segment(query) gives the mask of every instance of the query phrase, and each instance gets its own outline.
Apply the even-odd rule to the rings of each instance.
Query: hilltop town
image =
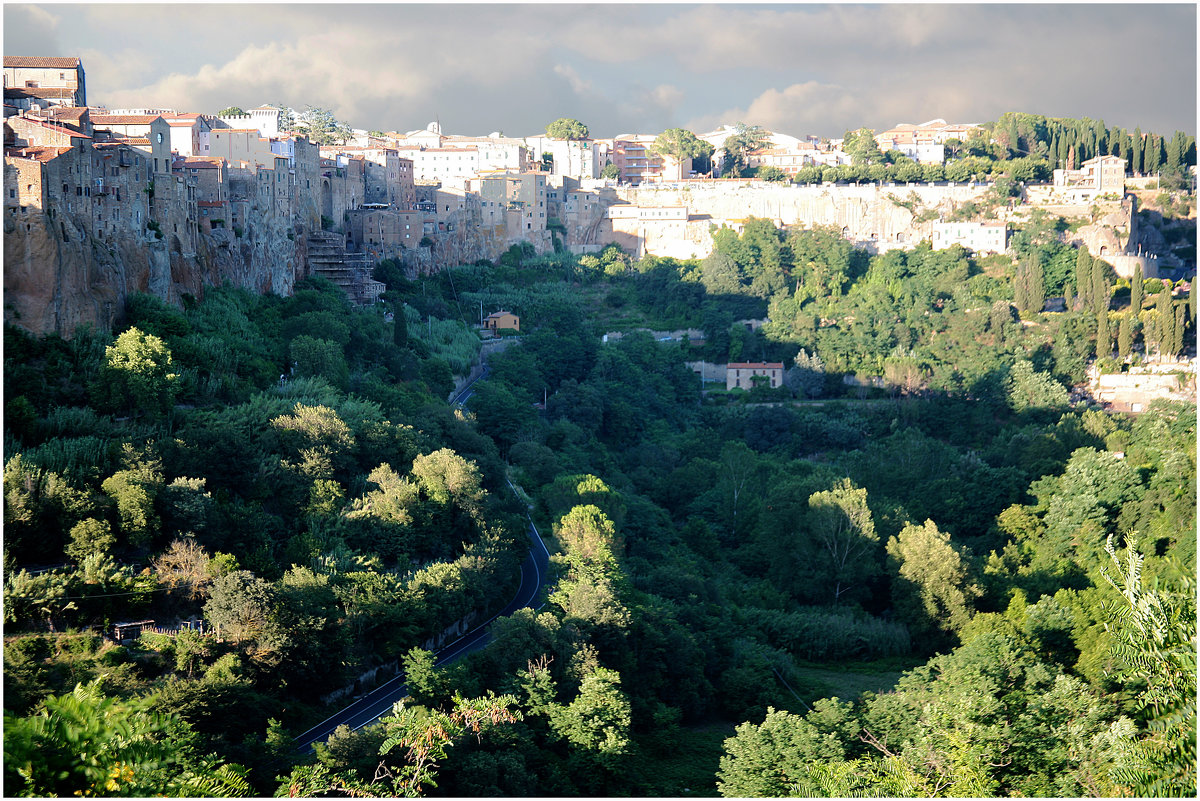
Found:
[[[5,57],[5,317],[34,332],[69,334],[81,323],[110,327],[130,292],[147,291],[172,303],[221,282],[287,295],[297,279],[317,273],[339,283],[356,303],[371,303],[384,288],[371,273],[380,260],[394,259],[413,275],[496,256],[516,244],[590,254],[613,242],[634,254],[701,259],[713,251],[712,231],[727,227],[740,232],[748,217],[767,218],[780,227],[832,227],[857,246],[875,253],[929,241],[936,250],[959,245],[981,254],[1005,252],[1013,227],[1037,207],[1074,221],[1073,241],[1112,264],[1119,277],[1187,277],[1194,269],[1194,249],[1178,256],[1152,231],[1139,230],[1139,189],[1155,194],[1155,178],[1128,176],[1128,160],[1108,153],[1078,159],[1073,147],[1050,176],[1033,172],[1001,197],[993,179],[950,155],[988,136],[979,124],[901,124],[862,140],[801,138],[738,124],[694,136],[704,156],[676,158],[655,148],[656,135],[632,134],[589,139],[585,126],[560,139],[548,134],[467,136],[444,133],[437,122],[409,132],[354,131],[340,125],[324,137],[291,110],[267,105],[212,114],[157,108],[108,109],[88,106],[84,66],[78,58]],[[731,154],[730,143],[741,137],[751,148]],[[863,160],[864,145],[880,157]]]

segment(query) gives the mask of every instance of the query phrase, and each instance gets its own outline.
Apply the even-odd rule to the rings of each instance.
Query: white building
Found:
[[[1003,253],[1007,248],[1007,226],[1003,223],[965,222],[934,223],[932,238],[932,246],[934,250],[946,249],[957,244],[981,254]]]

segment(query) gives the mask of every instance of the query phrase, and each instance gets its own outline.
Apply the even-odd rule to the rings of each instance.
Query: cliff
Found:
[[[185,295],[202,298],[206,287],[230,284],[261,293],[290,294],[296,280],[304,276],[304,237],[301,232],[288,236],[289,227],[273,222],[249,224],[242,238],[222,229],[200,234],[195,253],[184,253],[176,237],[124,232],[102,239],[86,235],[84,227],[65,214],[52,221],[40,210],[30,207],[4,219],[4,319],[37,335],[56,333],[69,339],[81,324],[108,330],[121,319],[129,293],[145,292],[177,305]]]

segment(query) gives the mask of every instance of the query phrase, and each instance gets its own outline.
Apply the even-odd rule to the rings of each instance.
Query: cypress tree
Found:
[[[1027,266],[1023,263],[1018,268],[1014,280],[1014,303],[1020,311],[1024,312],[1028,310],[1030,306],[1028,272]]]
[[[1194,284],[1195,280],[1193,277],[1193,281],[1190,286],[1189,291],[1188,304],[1190,312],[1190,318],[1193,325],[1196,323],[1197,317],[1197,309],[1196,290]]]
[[[1109,154],[1123,159],[1125,141],[1123,130],[1117,129],[1111,136],[1109,142]]]
[[[1173,330],[1173,338],[1172,342],[1171,355],[1175,356],[1182,352],[1184,343],[1185,323],[1185,318],[1186,312],[1182,304],[1174,304],[1175,316]]]
[[[1049,146],[1049,157],[1052,163],[1052,169],[1057,169],[1061,167],[1060,148],[1060,144],[1057,129],[1052,135]]]
[[[1086,247],[1080,247],[1077,257],[1075,276],[1075,282],[1078,298],[1082,308],[1091,308],[1092,269],[1093,259]]]
[[[1105,263],[1097,259],[1092,264],[1091,287],[1091,296],[1093,307],[1097,314],[1106,313],[1110,306],[1111,290],[1105,275]]]
[[[393,341],[396,347],[405,349],[408,345],[408,337],[406,316],[402,307],[394,313],[394,320]]]
[[[1184,153],[1186,149],[1186,135],[1180,131],[1176,131],[1173,137],[1165,142],[1166,168],[1172,171],[1179,169],[1183,164]]]
[[[1161,163],[1161,152],[1162,148],[1160,138],[1151,133],[1147,138],[1144,156],[1144,165],[1146,174],[1157,174]]]
[[[1139,175],[1143,173],[1143,164],[1144,140],[1139,125],[1136,129],[1132,137],[1132,143],[1130,169],[1133,173]]]
[[[1043,310],[1045,303],[1045,281],[1044,272],[1039,254],[1035,253],[1031,257],[1028,264],[1028,297],[1029,307],[1034,313],[1039,313]]]
[[[1111,336],[1109,326],[1108,313],[1102,311],[1097,316],[1096,356],[1101,359],[1110,357],[1112,350]]]
[[[1132,312],[1136,315],[1140,313],[1144,299],[1144,282],[1142,269],[1139,263],[1135,268],[1134,274],[1131,282],[1130,305]]]
[[[1160,355],[1174,355],[1169,353],[1175,340],[1175,316],[1171,304],[1170,290],[1164,287],[1158,296],[1156,306],[1157,313],[1156,338]]]
[[[1118,350],[1119,356],[1123,359],[1128,358],[1131,353],[1132,347],[1132,324],[1129,313],[1121,317],[1118,329]]]

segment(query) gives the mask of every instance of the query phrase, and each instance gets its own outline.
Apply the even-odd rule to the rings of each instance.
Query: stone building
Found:
[[[47,105],[86,106],[86,82],[82,61],[77,57],[51,57],[5,56],[3,60],[4,90],[14,89],[23,89],[36,97],[43,95]]]
[[[1125,186],[1126,161],[1116,156],[1107,155],[1096,157],[1084,162],[1079,170],[1056,169],[1053,173],[1053,186],[1058,194],[1065,197],[1069,202],[1084,202],[1092,200],[1101,195],[1111,195],[1119,199],[1124,196]]]
[[[735,388],[750,389],[756,385],[755,378],[766,379],[762,383],[772,388],[776,388],[782,385],[783,377],[783,363],[728,363],[726,367],[726,389],[730,390]]]

